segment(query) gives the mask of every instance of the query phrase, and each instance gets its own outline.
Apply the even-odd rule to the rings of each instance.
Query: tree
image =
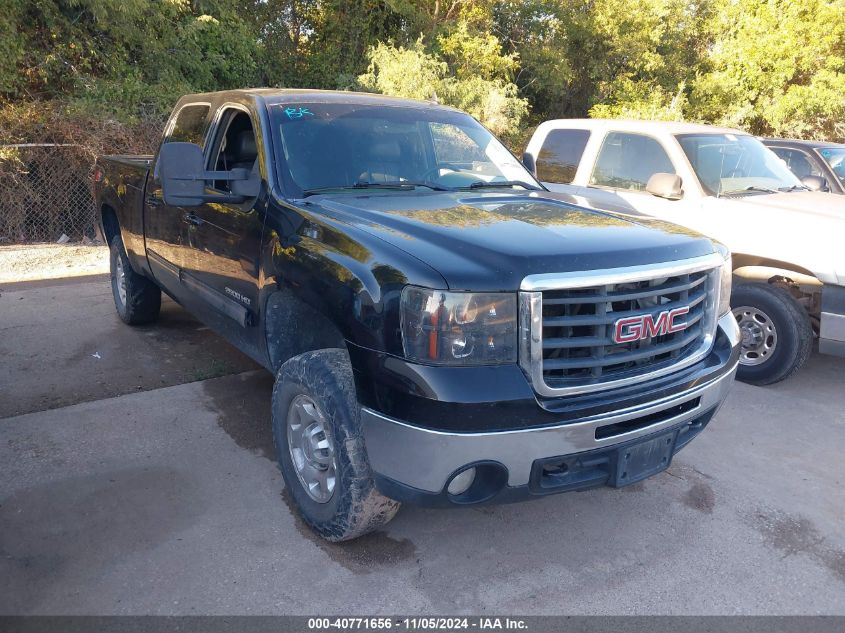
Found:
[[[381,43],[371,48],[368,56],[370,64],[367,72],[358,77],[358,85],[365,90],[409,98],[426,99],[436,96],[443,102],[463,110],[474,116],[496,134],[507,136],[517,133],[528,108],[527,101],[519,96],[516,86],[501,79],[487,79],[481,76],[457,76],[450,73],[449,65],[434,54],[427,53],[421,38],[408,48]]]
[[[716,8],[708,25],[712,40],[699,75],[693,83],[690,97],[689,116],[707,121],[745,128],[757,134],[821,138],[842,138],[845,134],[842,124],[845,119],[845,2],[841,0],[751,0],[739,3],[728,0],[717,0]]]

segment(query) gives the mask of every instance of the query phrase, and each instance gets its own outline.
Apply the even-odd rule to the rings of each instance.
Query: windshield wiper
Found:
[[[304,197],[329,192],[342,190],[377,189],[400,190],[412,190],[419,186],[426,187],[438,191],[446,191],[451,189],[426,181],[392,181],[390,182],[358,182],[352,185],[342,185],[318,188],[307,189],[303,191]]]
[[[781,191],[765,187],[755,186],[752,185],[739,190],[734,190],[726,192],[723,192],[719,195],[732,195],[741,194],[747,192],[777,193]]]
[[[478,180],[461,189],[465,188],[474,189],[490,187],[504,187],[511,188],[517,186],[522,187],[528,190],[533,190],[537,191],[541,190],[540,188],[523,181],[516,180],[502,181],[493,181],[489,182]]]
[[[791,185],[793,186],[779,188],[780,193],[781,192],[806,191],[810,191],[810,188],[804,185]]]
[[[453,191],[453,189],[449,187],[444,186],[431,181],[402,180],[402,181],[391,182],[386,184],[396,184],[418,186],[425,187],[437,191]]]

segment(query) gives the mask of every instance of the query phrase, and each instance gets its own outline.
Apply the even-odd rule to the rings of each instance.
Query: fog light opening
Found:
[[[476,468],[472,467],[462,471],[453,477],[449,483],[446,491],[451,495],[459,495],[467,491],[472,485],[475,480],[476,472]]]

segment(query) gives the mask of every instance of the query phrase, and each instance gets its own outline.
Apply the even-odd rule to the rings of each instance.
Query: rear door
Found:
[[[575,187],[566,187],[573,183],[586,146],[590,138],[591,132],[586,129],[555,129],[548,132],[543,140],[535,159],[537,178],[553,191],[563,191],[571,193]]]
[[[182,282],[191,295],[204,303],[203,315],[215,328],[236,339],[239,345],[255,349],[258,343],[255,325],[258,317],[259,263],[264,214],[257,209],[258,195],[263,178],[258,149],[255,118],[245,105],[229,104],[221,107],[215,116],[209,135],[206,156],[208,171],[249,170],[250,181],[216,181],[207,183],[207,193],[222,197],[240,195],[240,201],[207,203],[189,210],[185,254],[182,264]]]
[[[163,197],[157,156],[149,175],[144,200],[144,229],[148,262],[155,278],[173,295],[179,297],[183,295],[178,273],[184,264],[188,224],[185,219],[191,210],[185,208],[165,205]],[[210,103],[190,103],[178,108],[168,125],[162,142],[189,142],[204,147],[210,116]]]

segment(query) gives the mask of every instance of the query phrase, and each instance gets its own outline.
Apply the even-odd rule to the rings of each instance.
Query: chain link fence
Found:
[[[94,237],[95,209],[92,191],[93,157],[80,146],[63,144],[16,144],[12,145],[0,145],[0,243],[14,243],[83,241]]]

